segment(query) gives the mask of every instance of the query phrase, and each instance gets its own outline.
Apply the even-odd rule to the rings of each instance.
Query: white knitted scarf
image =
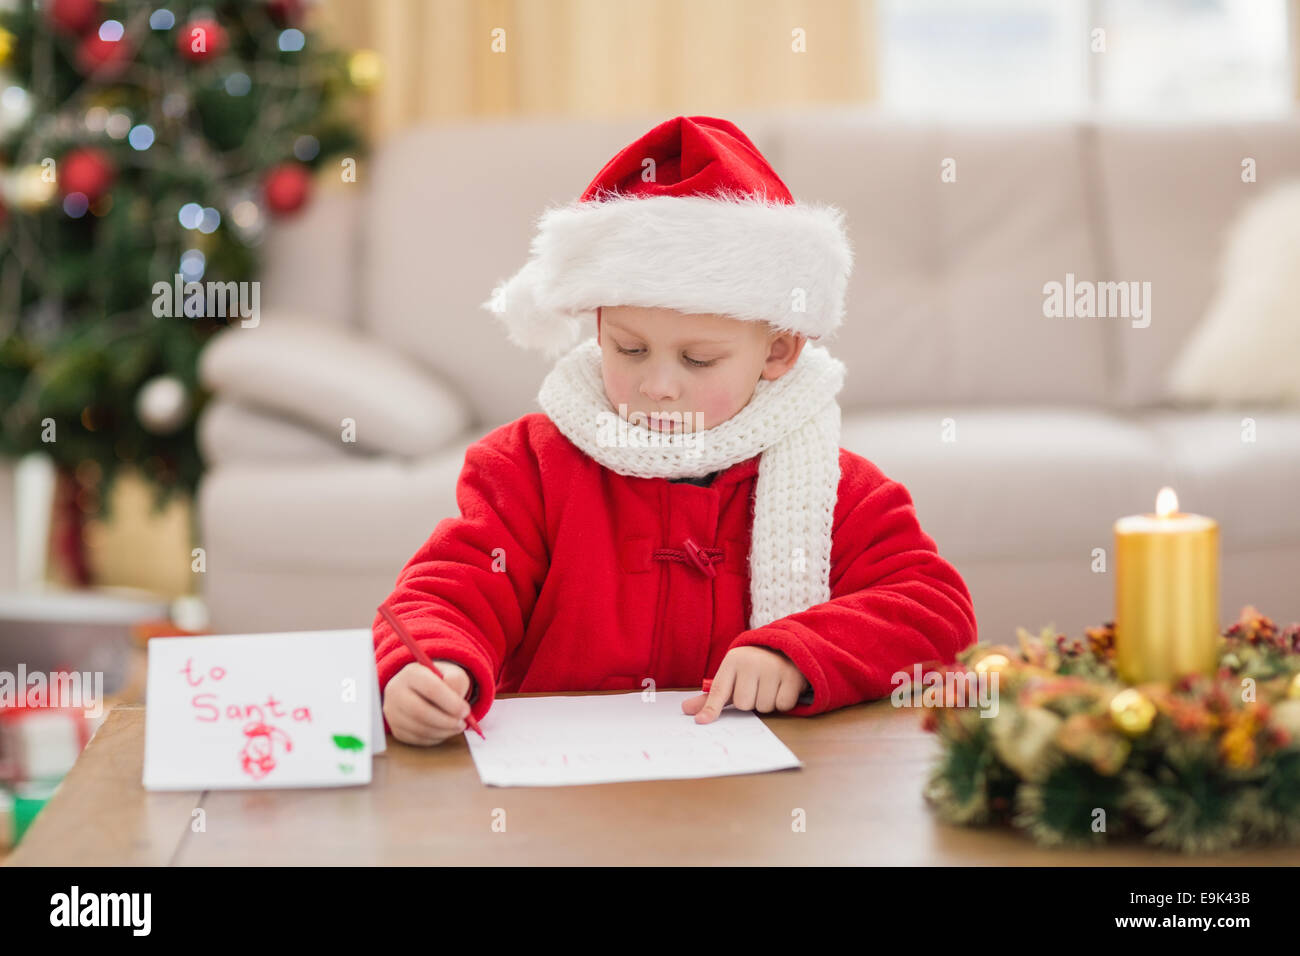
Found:
[[[559,430],[582,451],[617,474],[643,478],[684,478],[708,475],[761,454],[754,494],[750,556],[751,629],[830,600],[831,536],[840,475],[839,454],[841,411],[836,397],[844,382],[845,366],[823,347],[806,342],[795,365],[777,380],[760,379],[748,404],[733,417],[711,428],[662,433],[623,418],[604,394],[600,345],[590,337],[559,358],[540,388],[537,401]]]

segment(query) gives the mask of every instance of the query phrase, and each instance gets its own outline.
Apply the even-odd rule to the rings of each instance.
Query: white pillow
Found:
[[[203,460],[209,466],[248,462],[252,463],[342,461],[356,460],[349,452],[360,452],[359,447],[343,443],[338,435],[327,435],[317,428],[261,408],[254,409],[240,402],[218,396],[207,404],[197,422],[197,440]]]
[[[1170,370],[1167,381],[1171,395],[1179,401],[1221,404],[1300,403],[1300,248],[1300,181],[1284,185],[1248,203],[1230,230],[1219,268],[1217,289],[1202,320],[1188,340]]]
[[[249,329],[236,324],[215,336],[200,356],[199,376],[207,387],[225,397],[315,426],[334,440],[343,441],[344,419],[354,420],[356,448],[413,457],[435,452],[469,427],[470,413],[465,402],[432,374],[374,340],[294,316],[278,315]]]

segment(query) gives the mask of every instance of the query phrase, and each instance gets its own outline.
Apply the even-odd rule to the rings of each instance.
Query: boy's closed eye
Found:
[[[682,357],[686,363],[698,368],[705,368],[716,364],[720,359],[701,360],[693,358],[684,354]],[[624,348],[616,343],[615,348],[619,353],[630,356],[638,356],[643,354],[646,350],[641,348],[633,349]]]

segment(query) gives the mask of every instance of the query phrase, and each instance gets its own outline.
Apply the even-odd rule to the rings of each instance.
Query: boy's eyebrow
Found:
[[[690,341],[685,341],[677,344],[685,346],[694,345],[727,345],[732,344],[731,340],[719,340],[697,339]],[[643,338],[638,333],[623,326],[609,320],[602,320],[604,325],[608,326],[635,336],[639,338]]]

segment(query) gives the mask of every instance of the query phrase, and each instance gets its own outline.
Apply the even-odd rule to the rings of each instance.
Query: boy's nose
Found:
[[[655,376],[644,379],[639,390],[648,399],[655,402],[675,401],[679,392],[676,385],[671,378],[666,376],[662,377]]]

